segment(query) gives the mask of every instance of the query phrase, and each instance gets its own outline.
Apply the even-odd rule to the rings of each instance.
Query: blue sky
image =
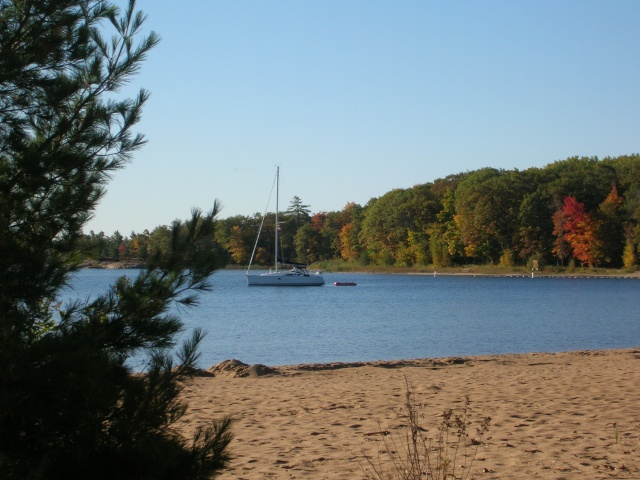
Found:
[[[147,137],[148,143],[125,169],[116,172],[86,231],[129,234],[187,218],[193,206],[208,210],[216,198],[223,204],[221,218],[264,212],[277,165],[281,168],[281,208],[286,209],[295,194],[314,212],[341,210],[349,201],[363,205],[395,188],[407,188],[455,173],[488,167],[508,169],[538,167],[575,155],[606,157],[640,152],[640,2],[635,0],[595,1],[377,1],[373,0],[307,1],[192,0],[185,2],[138,0],[138,7],[148,15],[146,26],[162,38],[124,95],[145,88],[152,93],[137,129]]]

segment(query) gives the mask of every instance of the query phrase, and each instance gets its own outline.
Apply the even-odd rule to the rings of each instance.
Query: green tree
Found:
[[[554,239],[553,236],[553,211],[551,207],[552,203],[550,198],[542,184],[538,184],[538,188],[533,192],[525,195],[519,207],[517,237],[516,244],[519,258],[527,258],[538,255],[547,256],[552,251]]]
[[[407,260],[405,260],[405,264],[429,265],[432,261],[429,238],[428,234],[424,232],[410,230],[408,233],[408,246],[405,253],[407,256]]]
[[[466,255],[470,257],[479,256],[487,261],[497,260],[501,248],[496,241],[496,237],[501,221],[498,214],[493,193],[496,181],[504,172],[490,167],[470,173],[458,186],[455,193],[455,208],[456,214],[454,218],[460,234],[460,239],[464,242]]]
[[[510,255],[518,240],[518,233],[519,215],[523,198],[537,187],[533,172],[506,171],[491,169],[482,169],[466,177],[460,184],[456,192],[455,199],[461,236],[466,245],[487,256],[488,260],[496,261],[505,251]]]
[[[326,260],[334,258],[340,258],[340,252],[342,247],[340,237],[340,232],[344,223],[344,217],[343,212],[318,212],[313,215],[310,220],[310,225],[320,236],[315,257],[319,260]]]
[[[429,229],[430,239],[430,251],[433,263],[437,266],[451,266],[456,259],[460,259],[464,257],[464,244],[460,236],[460,231],[456,220],[457,214],[455,208],[455,193],[457,186],[457,179],[451,181],[447,179],[435,182],[434,186],[438,186],[442,193],[441,201],[442,205],[440,212],[436,216],[436,221],[430,225]]]
[[[567,196],[572,196],[580,199],[588,211],[592,211],[598,208],[599,204],[606,198],[615,179],[615,170],[611,164],[599,161],[597,157],[573,157],[548,165],[545,169],[545,174],[549,176],[547,190],[555,202],[556,206],[560,207]]]
[[[623,203],[623,199],[619,195],[616,185],[614,183],[608,196],[600,205],[596,214],[597,222],[597,237],[601,245],[601,250],[597,256],[602,259],[605,264],[616,267],[622,266],[623,260],[623,255],[625,244],[624,228],[622,207]]]
[[[96,234],[92,229],[88,235],[83,235],[79,242],[78,247],[81,255],[87,259],[98,259],[105,256],[106,241],[106,237],[103,232]]]
[[[141,234],[136,234],[132,232],[131,238],[130,240],[132,243],[131,251],[134,252],[136,258],[145,260],[148,256],[148,243],[150,234],[149,234],[148,230],[144,230]]]
[[[143,90],[133,99],[117,100],[119,88],[128,82],[159,38],[153,33],[137,41],[144,19],[132,1],[123,15],[110,2],[94,0],[0,0],[0,346],[0,479],[71,479],[208,478],[227,463],[231,419],[224,418],[199,431],[189,443],[172,428],[187,408],[179,397],[183,380],[193,371],[202,334],[199,330],[177,351],[177,364],[171,354],[183,323],[169,311],[172,305],[194,306],[199,292],[209,289],[208,278],[218,265],[211,243],[217,206],[207,215],[195,210],[189,220],[172,225],[170,249],[154,253],[148,269],[134,279],[123,278],[101,297],[55,308],[55,298],[75,267],[83,228],[104,191],[110,173],[124,165],[145,140],[131,132],[149,95]],[[128,360],[135,354],[144,364],[142,375],[134,373]],[[108,43],[101,36],[109,25],[115,33]]]
[[[318,253],[321,249],[320,244],[322,240],[320,233],[309,224],[306,224],[299,228],[294,238],[294,245],[296,253],[296,261],[303,263],[312,263],[319,260]]]
[[[109,254],[111,258],[119,260],[123,258],[125,253],[124,242],[125,238],[120,232],[116,230],[109,240],[109,244],[111,248]]]
[[[396,258],[399,251],[407,247],[408,233],[413,226],[413,220],[410,206],[411,194],[409,190],[396,189],[387,193],[382,197],[373,200],[364,212],[360,237],[362,243],[376,260],[379,264],[391,265]]]
[[[407,247],[404,251],[405,260],[402,262],[407,265],[413,264],[426,265],[432,263],[432,257],[430,237],[431,227],[437,220],[437,216],[442,208],[442,204],[441,199],[437,197],[432,184],[428,183],[416,185],[409,190],[410,196],[408,203],[409,214],[412,219],[411,225],[407,233]]]
[[[602,161],[614,168],[616,172],[616,181],[624,200],[620,211],[623,215],[623,224],[622,228],[624,232],[623,266],[630,267],[637,263],[637,255],[640,244],[640,154],[636,154],[612,158],[608,158]]]
[[[169,226],[163,225],[155,228],[154,229],[149,236],[147,249],[150,256],[159,255],[164,255],[169,254],[171,242],[171,230]]]

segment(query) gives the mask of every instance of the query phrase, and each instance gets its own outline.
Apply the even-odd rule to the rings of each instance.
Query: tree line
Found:
[[[378,198],[371,198],[365,206],[350,202],[340,211],[312,213],[297,195],[293,198],[288,209],[280,214],[280,238],[283,256],[295,261],[313,264],[338,260],[361,266],[374,265],[404,267],[419,266],[445,267],[471,264],[530,265],[579,265],[595,267],[631,267],[637,264],[640,240],[640,154],[631,154],[613,158],[573,157],[552,163],[542,168],[530,168],[522,171],[487,168],[450,175],[445,178],[403,189],[395,189]],[[263,219],[261,214],[234,216],[218,220],[213,243],[221,263],[246,266],[254,252],[254,264],[273,265],[275,212],[267,213],[257,245],[256,240]],[[151,232],[134,233],[125,238],[117,231],[110,237],[92,232],[85,236],[85,249],[106,258],[146,258],[169,247],[171,226],[159,226]]]

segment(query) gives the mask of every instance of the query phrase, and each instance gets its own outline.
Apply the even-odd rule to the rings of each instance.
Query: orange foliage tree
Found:
[[[248,262],[249,253],[246,249],[243,232],[240,226],[235,225],[231,228],[230,237],[227,245],[227,249],[229,252],[231,257],[236,264],[243,264]]]
[[[354,261],[358,259],[358,252],[356,244],[357,240],[354,238],[353,231],[354,231],[353,224],[349,223],[342,227],[339,235],[341,246],[341,255],[344,260],[350,261]]]
[[[554,214],[554,233],[558,236],[554,248],[554,252],[558,256],[562,255],[564,251],[564,246],[563,241],[566,241],[570,247],[574,258],[580,262],[595,266],[601,262],[601,242],[598,236],[598,221],[595,216],[587,212],[584,203],[578,202],[576,198],[572,196],[567,196],[564,200],[562,209]]]

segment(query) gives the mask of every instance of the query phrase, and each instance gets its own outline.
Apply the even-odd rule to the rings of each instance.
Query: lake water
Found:
[[[244,271],[219,271],[212,277],[213,291],[202,296],[199,307],[179,312],[187,328],[202,326],[208,333],[202,346],[201,367],[206,368],[227,359],[237,359],[249,364],[281,365],[307,363],[364,361],[531,352],[555,352],[572,350],[640,347],[640,279],[606,278],[495,277],[325,273],[325,287],[247,287]],[[136,270],[81,270],[74,279],[70,296],[82,298],[100,294],[121,275],[136,276]],[[333,281],[356,281],[356,287],[334,287]]]

